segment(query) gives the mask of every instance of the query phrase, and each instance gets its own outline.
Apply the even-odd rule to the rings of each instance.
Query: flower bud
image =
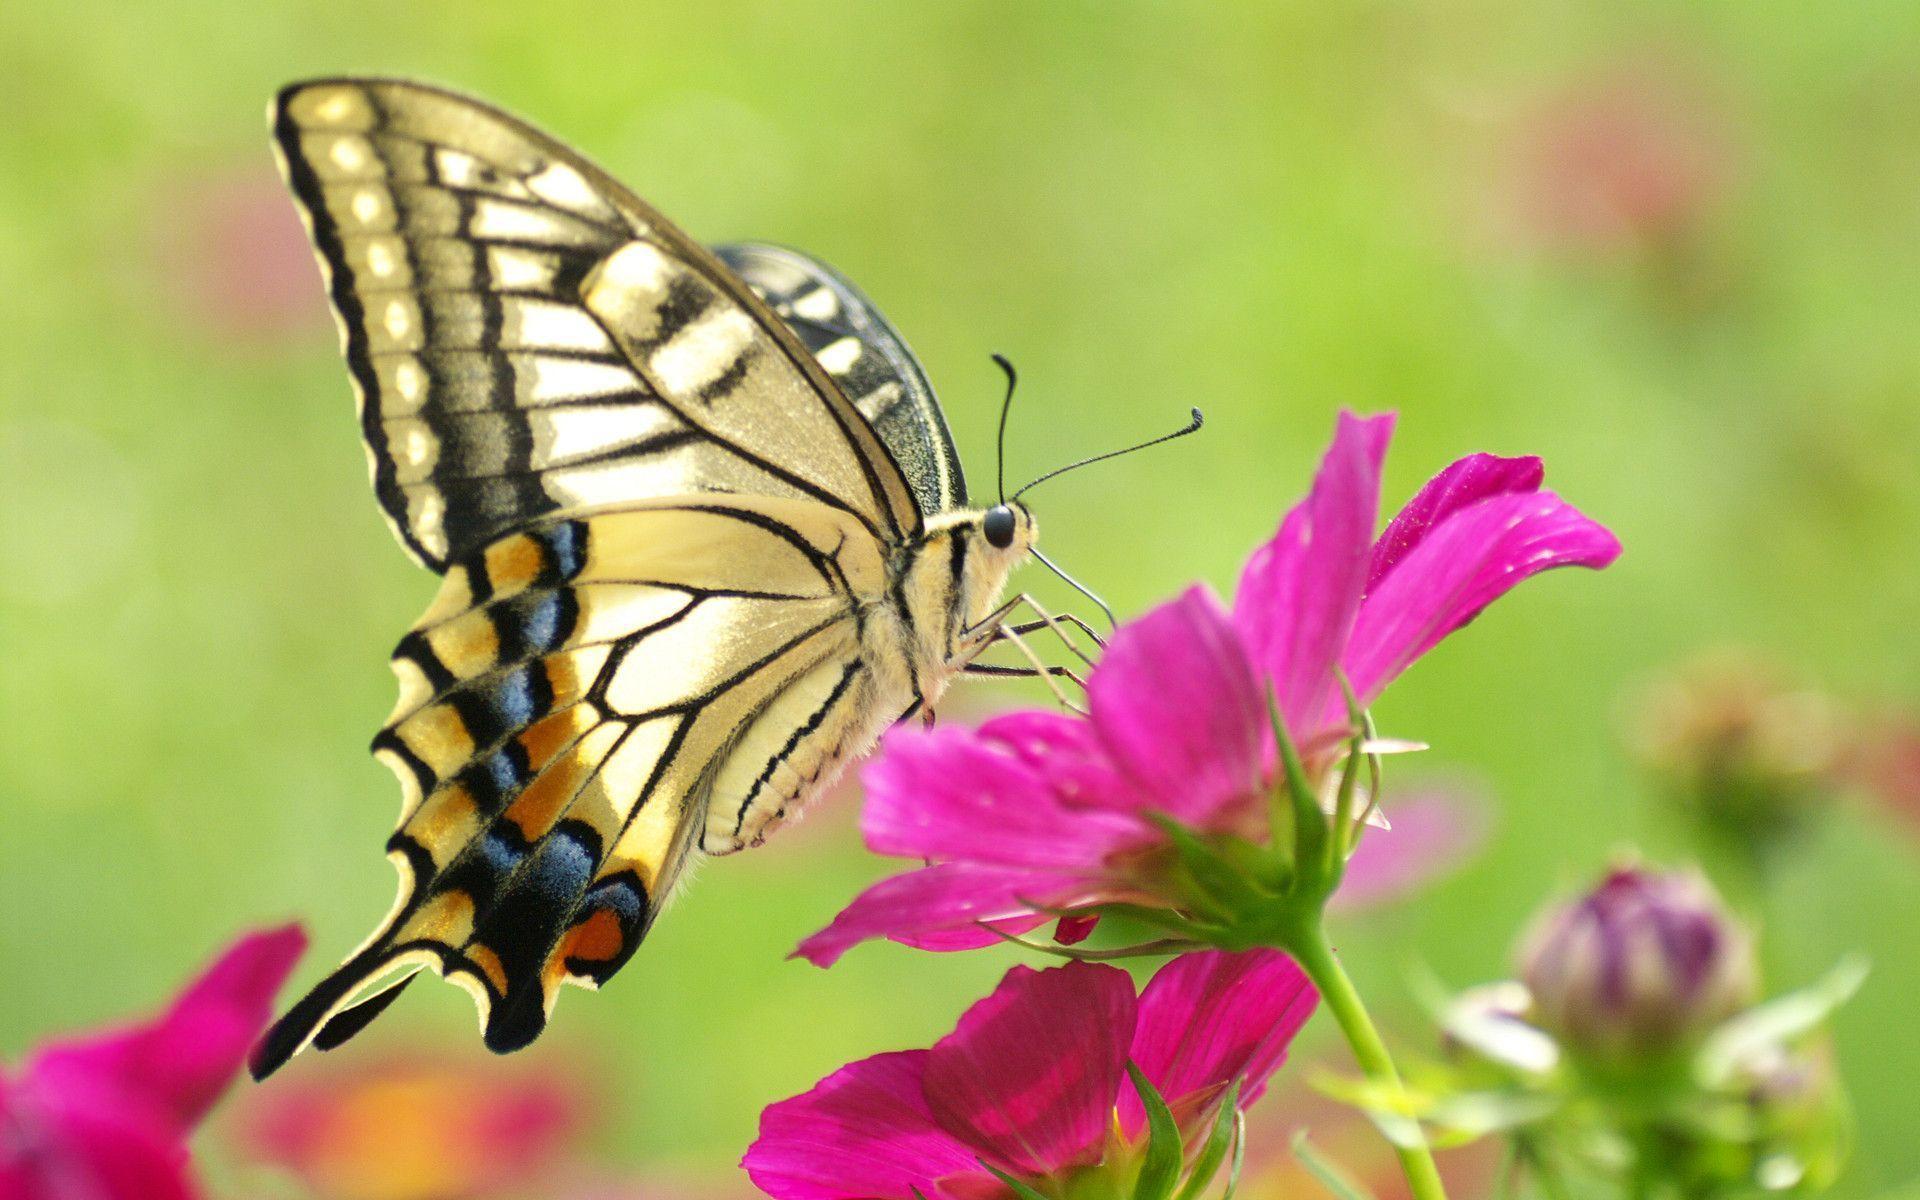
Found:
[[[1589,894],[1544,912],[1523,944],[1520,971],[1535,1001],[1535,1019],[1580,1060],[1605,1063],[1644,1061],[1681,1049],[1752,1000],[1757,985],[1750,934],[1730,916],[1707,880],[1696,871],[1661,872],[1628,866],[1616,868]]]
[[[1681,812],[1719,838],[1765,851],[1794,838],[1809,817],[1824,811],[1839,785],[1844,723],[1834,701],[1819,692],[1787,686],[1759,659],[1724,651],[1696,661],[1667,676],[1636,697],[1630,724],[1631,747]]]

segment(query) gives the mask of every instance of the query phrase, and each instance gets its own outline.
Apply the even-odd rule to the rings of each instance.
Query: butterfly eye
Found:
[[[1005,549],[1011,546],[1014,540],[1017,524],[1016,517],[1011,507],[1007,505],[997,505],[987,511],[982,522],[982,531],[989,544],[996,548]]]

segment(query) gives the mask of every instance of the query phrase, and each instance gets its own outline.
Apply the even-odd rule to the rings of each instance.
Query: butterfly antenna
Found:
[[[1008,379],[998,426],[996,465],[998,495],[1001,503],[1006,503],[1006,494],[1004,484],[1005,442],[1011,402],[1017,385],[1017,372],[1009,359],[997,352],[990,356]]]
[[[1095,463],[1125,455],[1192,434],[1201,429],[1204,419],[1200,409],[1192,408],[1190,423],[1177,430],[1134,445],[1100,454],[1074,462],[1047,472],[1015,491],[1013,499],[1017,500],[1022,495],[1042,483],[1064,474]]]
[[[1099,595],[1070,575],[1042,553],[1035,547],[1031,552],[1033,557],[1072,588],[1093,602],[1103,614],[1108,622],[1110,629],[1117,630],[1117,620],[1111,608]]]

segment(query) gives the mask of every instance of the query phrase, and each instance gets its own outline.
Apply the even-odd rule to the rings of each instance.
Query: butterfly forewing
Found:
[[[563,508],[706,491],[812,498],[856,514],[880,537],[916,529],[921,518],[907,483],[872,430],[784,324],[720,263],[580,155],[511,117],[464,97],[404,82],[344,79],[294,85],[281,94],[273,113],[276,142],[326,269],[357,391],[378,498],[405,546],[435,569],[537,516]]]
[[[791,329],[873,427],[905,475],[921,513],[930,516],[966,506],[967,496],[962,466],[933,388],[901,336],[856,287],[826,264],[789,248],[759,243],[737,243],[717,247],[715,253],[745,281]]]

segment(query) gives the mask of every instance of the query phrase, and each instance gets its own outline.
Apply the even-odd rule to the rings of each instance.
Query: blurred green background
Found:
[[[1048,547],[1130,613],[1198,577],[1223,588],[1305,482],[1339,407],[1400,410],[1388,503],[1461,452],[1541,453],[1552,484],[1620,533],[1628,553],[1605,575],[1560,572],[1526,588],[1415,669],[1378,710],[1387,731],[1433,742],[1426,767],[1471,767],[1496,802],[1492,844],[1471,866],[1392,912],[1349,921],[1342,946],[1410,1041],[1419,1036],[1405,975],[1418,962],[1458,985],[1500,975],[1514,931],[1544,894],[1584,879],[1624,845],[1680,852],[1620,745],[1621,708],[1644,678],[1705,646],[1739,642],[1870,710],[1920,695],[1920,470],[1920,6],[1319,0],[1309,4],[932,0],[862,2],[230,4],[24,3],[0,7],[0,1058],[43,1035],[151,1005],[237,928],[297,914],[315,936],[305,984],[384,913],[394,881],[381,855],[397,789],[363,748],[392,701],[385,653],[432,593],[378,519],[321,290],[272,167],[261,111],[276,86],[301,75],[368,70],[423,77],[484,95],[579,146],[705,241],[758,237],[807,247],[857,279],[912,341],[940,390],[978,489],[991,481],[997,349],[1023,369],[1009,471],[1016,476],[1208,412],[1204,436],[1052,485],[1038,500]],[[931,1039],[1011,961],[866,946],[826,973],[783,956],[885,866],[859,848],[850,794],[762,851],[710,865],[607,994],[566,993],[542,1051],[598,1080],[601,1160],[632,1178],[728,1182],[760,1109],[851,1057]],[[1838,1057],[1859,1104],[1859,1152],[1840,1194],[1872,1197],[1920,1176],[1910,1099],[1920,1071],[1920,884],[1912,837],[1864,804],[1820,824],[1767,906],[1768,967],[1778,988],[1805,982],[1851,948],[1872,954],[1876,974],[1838,1023]],[[426,1044],[482,1059],[464,993],[415,988],[363,1052]],[[1009,703],[1021,693],[970,692],[962,706]]]

